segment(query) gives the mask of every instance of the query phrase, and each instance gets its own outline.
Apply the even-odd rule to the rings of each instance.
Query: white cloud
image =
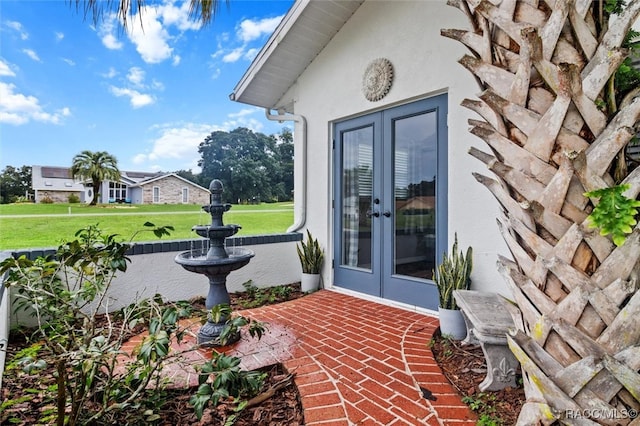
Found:
[[[239,118],[247,116],[254,114],[258,111],[256,108],[245,108],[235,113],[230,113],[227,115],[231,118]]]
[[[113,50],[118,50],[123,48],[123,44],[118,38],[116,34],[117,28],[117,18],[115,14],[111,14],[104,17],[98,28],[98,34],[104,46],[108,49]]]
[[[151,88],[158,91],[163,91],[165,88],[164,84],[161,82],[157,80],[153,79],[151,84]]]
[[[123,46],[123,44],[119,41],[115,35],[111,34],[106,34],[102,37],[102,41],[104,45],[104,46],[111,50],[120,50]]]
[[[140,165],[147,163],[152,163],[144,166],[146,170],[155,166],[159,169],[163,168],[158,166],[158,164],[169,159],[173,165],[177,161],[182,166],[174,167],[164,167],[164,169],[175,169],[179,168],[190,169],[197,169],[197,163],[200,158],[198,151],[198,146],[204,139],[208,135],[213,131],[223,130],[219,127],[207,124],[187,123],[182,123],[178,124],[166,124],[154,127],[154,130],[158,131],[158,135],[153,142],[151,148],[148,152],[136,154],[132,159],[133,163]]]
[[[162,17],[163,23],[166,25],[175,25],[180,31],[195,30],[199,30],[201,26],[201,22],[192,20],[189,17],[190,2],[184,0],[178,9],[173,3],[167,3],[158,7],[158,12]]]
[[[14,77],[15,75],[14,71],[11,68],[10,64],[7,63],[0,59],[0,76],[3,76]]]
[[[243,47],[239,47],[226,54],[222,57],[223,62],[229,63],[233,63],[240,59],[243,55],[244,53],[244,49]]]
[[[174,55],[173,57],[172,64],[174,66],[178,66],[181,61],[181,56],[179,55]]]
[[[237,34],[242,41],[246,43],[260,38],[264,35],[270,35],[275,29],[282,19],[283,15],[275,17],[256,20],[246,19],[241,22],[238,29]]]
[[[76,65],[74,61],[70,59],[66,58],[61,58],[62,60],[70,66],[74,66]]]
[[[110,67],[107,73],[100,74],[104,77],[109,79],[114,77],[119,74],[118,73],[115,69],[114,67]]]
[[[152,104],[155,102],[155,98],[148,94],[141,93],[136,90],[131,89],[127,88],[119,88],[111,85],[110,89],[111,93],[118,97],[124,96],[129,98],[131,105],[134,109],[140,108],[144,106]]]
[[[24,30],[22,25],[20,22],[14,21],[6,21],[5,24],[8,27],[14,30],[19,33],[20,33],[20,37],[22,40],[26,40],[29,38],[29,34]]]
[[[169,46],[168,41],[172,38],[159,20],[158,12],[155,8],[149,7],[145,7],[141,14],[137,14],[134,18],[128,34],[129,39],[136,47],[136,49],[146,63],[159,63],[171,57],[173,49]]]
[[[141,86],[144,81],[145,77],[145,71],[138,67],[131,67],[128,74],[127,75],[127,80],[133,84],[137,86]]]
[[[243,56],[246,60],[251,61],[254,59],[257,54],[258,54],[259,50],[258,48],[251,48],[246,51]]]
[[[60,32],[56,32],[54,33],[55,35],[56,41],[62,41],[60,40],[64,39],[64,33]]]
[[[211,56],[213,60],[219,58],[226,63],[234,63],[242,59],[252,61],[260,50],[255,47],[250,47],[249,44],[263,37],[263,36],[272,34],[275,29],[282,19],[282,15],[272,18],[267,18],[258,20],[246,19],[240,22],[237,27],[236,36],[236,43],[241,45],[233,48],[228,45],[233,44],[230,40],[229,34],[225,33],[218,36],[217,43],[217,49]]]
[[[18,125],[25,124],[32,120],[47,123],[60,124],[63,118],[71,115],[70,109],[66,107],[53,112],[44,111],[37,98],[33,96],[16,93],[16,85],[0,82],[0,122],[9,124]]]
[[[33,60],[38,62],[42,62],[41,61],[39,57],[35,51],[31,49],[22,49],[22,52],[26,54],[28,56]]]

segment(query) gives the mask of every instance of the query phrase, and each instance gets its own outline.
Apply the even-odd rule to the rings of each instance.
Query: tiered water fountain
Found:
[[[209,290],[205,304],[208,311],[217,305],[230,303],[230,299],[226,286],[226,279],[229,273],[246,265],[254,255],[253,251],[239,247],[225,248],[225,239],[237,233],[241,226],[237,225],[223,225],[222,214],[231,208],[231,204],[221,204],[223,188],[221,180],[213,179],[210,184],[211,204],[203,206],[203,210],[210,214],[212,220],[211,225],[198,225],[191,228],[200,236],[209,239],[209,248],[206,254],[199,250],[192,250],[178,254],[174,260],[188,271],[205,275],[209,280]],[[220,322],[214,322],[210,312],[207,321],[200,329],[198,335],[198,344],[215,345],[225,325],[226,318],[222,318]],[[232,343],[239,338],[239,334],[231,339],[228,343]]]

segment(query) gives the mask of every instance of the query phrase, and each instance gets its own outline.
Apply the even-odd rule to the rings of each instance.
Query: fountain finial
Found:
[[[223,185],[221,181],[217,179],[213,179],[210,184],[209,189],[211,193],[211,204],[221,204],[222,199],[221,195],[223,191]]]

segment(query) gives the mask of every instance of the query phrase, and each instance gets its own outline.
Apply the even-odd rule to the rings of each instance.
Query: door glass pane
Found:
[[[342,221],[341,238],[342,248],[341,265],[360,268],[371,269],[371,235],[372,231],[371,224],[373,169],[373,126],[342,132],[342,197],[341,203],[342,209],[341,215]]]
[[[394,159],[393,169],[395,214],[393,246],[394,256],[394,274],[427,279],[432,279],[432,271],[435,267],[435,233],[437,150],[437,115],[434,111],[394,120],[393,125]]]

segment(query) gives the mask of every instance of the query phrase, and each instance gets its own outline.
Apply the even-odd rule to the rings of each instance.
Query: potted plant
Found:
[[[320,272],[324,257],[324,252],[317,240],[313,238],[309,230],[307,228],[307,241],[302,241],[296,247],[302,268],[301,291],[306,292],[314,291],[319,288],[320,280]]]
[[[472,267],[472,248],[468,247],[466,255],[458,251],[458,245],[457,234],[455,234],[455,240],[453,245],[451,254],[444,253],[442,261],[434,275],[434,280],[438,288],[439,300],[439,310],[440,328],[442,335],[447,335],[454,339],[459,340],[465,338],[467,333],[465,323],[461,313],[457,306],[453,293],[456,290],[469,290],[471,281],[470,278]]]

